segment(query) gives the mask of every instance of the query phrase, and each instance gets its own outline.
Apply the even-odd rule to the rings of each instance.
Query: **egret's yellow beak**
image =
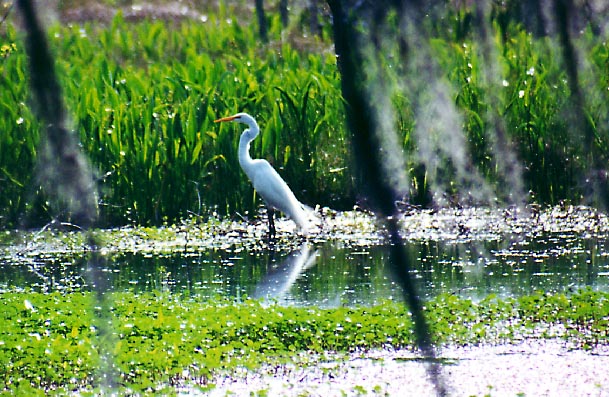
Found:
[[[230,121],[232,121],[238,116],[234,115],[232,116],[230,116],[222,118],[215,120],[214,119],[214,123]]]

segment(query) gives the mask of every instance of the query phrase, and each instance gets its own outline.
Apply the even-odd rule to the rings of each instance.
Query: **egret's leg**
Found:
[[[267,211],[269,226],[269,237],[274,238],[276,235],[276,231],[274,221],[274,214],[275,212],[273,208],[269,207],[267,207]]]

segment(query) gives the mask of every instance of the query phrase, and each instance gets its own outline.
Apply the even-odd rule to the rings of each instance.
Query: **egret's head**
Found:
[[[230,116],[218,119],[214,121],[215,123],[222,122],[226,122],[230,121],[239,122],[246,124],[250,126],[256,125],[255,119],[253,117],[246,113],[237,113],[237,114]]]

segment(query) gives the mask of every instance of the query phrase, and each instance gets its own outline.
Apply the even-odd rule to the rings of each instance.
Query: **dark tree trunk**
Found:
[[[309,21],[310,31],[311,35],[320,36],[321,34],[321,29],[319,21],[318,8],[318,4],[319,6],[318,0],[310,0],[309,5]]]
[[[379,120],[371,103],[365,86],[366,74],[362,67],[365,63],[364,55],[359,49],[363,46],[365,41],[374,41],[374,32],[371,38],[362,33],[363,26],[374,26],[379,21],[373,21],[380,15],[386,15],[387,10],[380,4],[374,4],[375,8],[367,19],[357,16],[365,12],[360,9],[349,9],[349,3],[345,0],[328,0],[333,19],[335,48],[341,77],[341,86],[346,109],[347,126],[350,133],[357,175],[359,176],[358,185],[386,227],[391,245],[390,260],[391,267],[402,288],[404,298],[411,312],[415,327],[416,343],[424,355],[432,362],[428,368],[431,379],[434,381],[438,395],[446,395],[447,391],[441,376],[439,365],[435,361],[435,351],[429,327],[422,311],[422,305],[410,272],[411,267],[410,258],[399,232],[398,213],[395,203],[396,192],[384,174],[383,164],[384,158],[382,145],[375,131]],[[395,7],[398,14],[403,11],[401,7]]]
[[[279,6],[282,25],[285,28],[287,28],[289,24],[288,2],[288,0],[280,0]]]
[[[600,205],[605,209],[609,208],[609,182],[607,165],[602,162],[603,155],[599,153],[594,143],[595,135],[595,129],[587,115],[586,108],[586,99],[581,90],[577,54],[571,35],[571,27],[576,23],[571,19],[577,16],[576,7],[572,0],[554,0],[554,9],[558,35],[560,42],[570,90],[570,98],[573,110],[571,115],[576,133],[574,139],[583,139],[584,153],[588,154],[588,163],[590,167],[585,178],[589,194],[594,204]]]
[[[93,175],[89,162],[80,149],[77,137],[66,126],[66,111],[59,82],[56,75],[54,60],[31,0],[19,0],[17,4],[23,17],[23,25],[27,33],[26,46],[30,69],[30,84],[33,98],[36,103],[36,113],[45,129],[41,137],[44,143],[39,151],[39,177],[47,192],[62,204],[80,229],[88,229],[96,224],[98,217],[97,197]],[[100,314],[93,323],[96,328],[96,344],[99,358],[98,373],[102,390],[107,389],[110,393],[116,386],[119,378],[114,365],[113,348],[116,344],[112,328],[111,307],[105,295],[109,288],[108,276],[102,269],[106,268],[104,257],[99,249],[100,243],[94,234],[88,233],[86,239],[88,250],[88,283],[96,294]]]
[[[268,38],[267,25],[266,17],[264,9],[264,0],[255,0],[255,6],[259,29],[259,34],[261,41],[265,43],[268,42]]]
[[[17,3],[20,8],[27,34],[26,45],[30,69],[30,83],[36,105],[35,111],[45,127],[39,156],[39,177],[46,191],[67,211],[70,221],[77,223],[81,228],[88,228],[97,221],[98,211],[93,173],[86,157],[82,154],[77,137],[66,127],[66,111],[63,101],[61,87],[56,76],[54,60],[47,43],[46,36],[41,27],[31,1],[22,0]]]

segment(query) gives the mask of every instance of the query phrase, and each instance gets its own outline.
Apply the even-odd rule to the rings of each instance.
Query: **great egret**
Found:
[[[240,139],[238,153],[239,163],[251,182],[254,188],[266,203],[269,223],[269,234],[272,238],[276,233],[274,221],[274,210],[276,209],[284,213],[294,221],[300,229],[305,230],[309,227],[308,215],[304,205],[300,203],[286,183],[270,164],[266,160],[260,159],[252,159],[249,153],[250,143],[259,135],[259,127],[255,119],[247,113],[238,113],[234,115],[218,119],[213,122],[227,122],[231,121],[245,124],[249,127],[242,132]]]

